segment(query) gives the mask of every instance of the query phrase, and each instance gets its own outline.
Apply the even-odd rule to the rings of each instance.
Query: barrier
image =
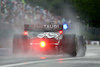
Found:
[[[86,44],[95,45],[100,45],[100,41],[86,41]]]

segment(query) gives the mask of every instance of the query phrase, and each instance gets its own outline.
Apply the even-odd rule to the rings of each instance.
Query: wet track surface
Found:
[[[88,45],[87,48],[86,55],[83,57],[70,57],[67,55],[43,55],[39,56],[41,55],[37,55],[25,56],[25,55],[13,57],[12,56],[8,57],[5,57],[1,56],[0,59],[0,67],[100,67],[100,46],[98,45]]]

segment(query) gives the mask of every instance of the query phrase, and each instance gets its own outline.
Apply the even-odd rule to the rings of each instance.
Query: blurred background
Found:
[[[100,0],[0,0],[0,40],[0,67],[34,67],[67,67],[100,67]],[[85,56],[83,57],[71,57],[64,54],[46,55],[42,54],[37,55],[36,53],[31,53],[31,50],[29,54],[23,54],[14,56],[12,50],[13,42],[13,38],[15,34],[23,34],[24,30],[23,25],[26,24],[62,24],[60,25],[64,24],[65,22],[68,26],[68,29],[63,33],[70,34],[82,35],[85,37],[86,41],[86,47],[87,47]]]

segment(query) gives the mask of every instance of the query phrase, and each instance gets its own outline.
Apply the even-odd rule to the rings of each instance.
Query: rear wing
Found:
[[[42,31],[40,30],[45,31],[56,31],[63,30],[63,25],[36,25],[38,24],[34,25],[30,25],[26,24],[25,26],[24,24],[24,30],[27,31]]]

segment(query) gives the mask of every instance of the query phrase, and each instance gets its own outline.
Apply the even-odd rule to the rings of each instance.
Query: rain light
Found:
[[[63,29],[66,30],[68,29],[68,25],[67,24],[63,24]]]

